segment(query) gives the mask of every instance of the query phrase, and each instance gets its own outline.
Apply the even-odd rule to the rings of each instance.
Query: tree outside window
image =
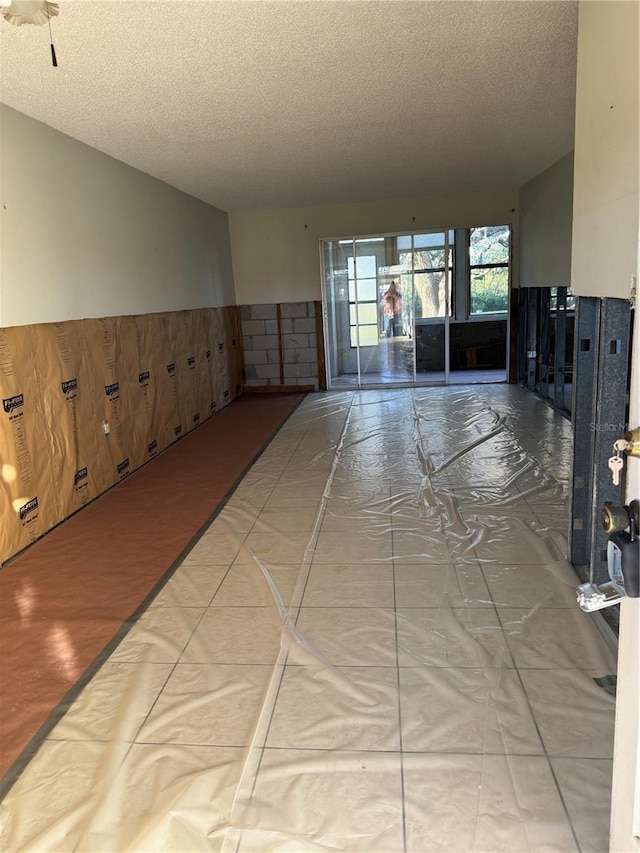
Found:
[[[469,229],[469,243],[470,277],[469,288],[471,316],[506,313],[508,309],[509,291],[510,225],[486,226]]]

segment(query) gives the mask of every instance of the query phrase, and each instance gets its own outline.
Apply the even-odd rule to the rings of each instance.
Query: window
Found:
[[[453,315],[452,285],[454,278],[454,256],[455,234],[451,229],[448,236],[448,259],[445,265],[445,232],[400,236],[397,240],[399,262],[405,291],[411,293],[413,276],[414,300],[413,311],[409,324],[415,319],[444,317],[447,305],[449,316]],[[411,308],[407,299],[405,308]],[[448,292],[444,291],[447,284]],[[448,276],[445,275],[448,266]]]
[[[375,255],[355,257],[347,257],[349,304],[350,341],[351,347],[376,345],[379,337],[378,310],[377,260]]]
[[[571,288],[566,288],[565,305],[565,311],[575,311],[575,296]],[[550,287],[550,312],[555,313],[558,309],[558,287]]]
[[[487,314],[506,314],[508,309],[509,291],[510,225],[502,226],[487,226],[469,229],[469,267],[470,279],[469,284],[470,316],[477,316]]]

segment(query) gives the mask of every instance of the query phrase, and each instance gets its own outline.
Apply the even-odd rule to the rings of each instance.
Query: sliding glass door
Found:
[[[408,235],[398,237],[398,251],[400,263],[405,269],[405,278],[411,289],[411,321],[414,344],[414,365],[416,382],[428,384],[440,384],[448,381],[449,326],[453,261],[453,232],[436,232],[427,234]]]
[[[329,375],[331,387],[358,387],[383,384],[405,384],[413,380],[412,342],[402,309],[402,299],[394,300],[391,291],[392,278],[387,260],[389,238],[378,237],[323,242],[324,288],[324,301],[326,308],[326,334]]]
[[[325,241],[322,245],[324,300],[326,311],[327,362],[331,387],[361,387],[395,384],[441,384],[448,380],[449,326],[453,261],[453,231]]]

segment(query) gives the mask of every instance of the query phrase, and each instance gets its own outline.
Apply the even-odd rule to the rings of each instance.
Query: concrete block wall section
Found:
[[[293,302],[289,303],[245,305],[241,306],[241,316],[244,352],[245,387],[275,386],[311,386],[317,390],[320,386],[319,377],[316,304],[312,302]]]

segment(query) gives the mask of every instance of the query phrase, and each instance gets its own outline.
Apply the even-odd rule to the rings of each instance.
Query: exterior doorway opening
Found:
[[[506,382],[510,280],[511,232],[510,225],[492,225],[472,228],[345,238],[321,241],[327,374],[329,388],[459,384],[482,382]]]

